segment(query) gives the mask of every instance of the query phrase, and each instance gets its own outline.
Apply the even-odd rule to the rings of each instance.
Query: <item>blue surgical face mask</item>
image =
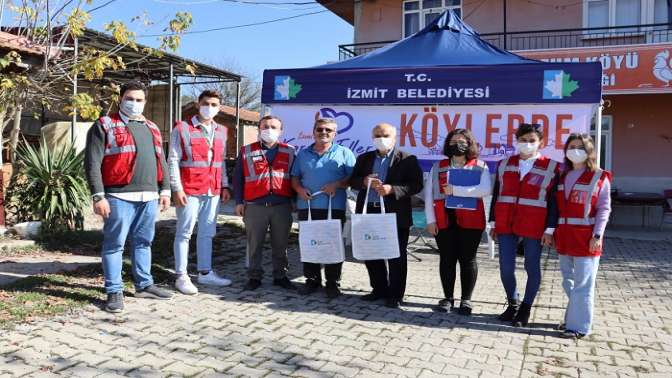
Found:
[[[139,102],[132,100],[123,100],[120,105],[121,111],[126,115],[131,118],[137,118],[141,116],[144,110],[145,102]]]

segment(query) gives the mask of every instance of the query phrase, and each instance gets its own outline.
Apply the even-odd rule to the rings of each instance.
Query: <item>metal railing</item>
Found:
[[[594,47],[668,42],[672,42],[672,23],[660,23],[658,24],[634,25],[611,27],[598,27],[592,28],[521,31],[502,33],[488,33],[480,34],[481,38],[499,48],[507,50],[525,50]],[[396,41],[389,40],[375,42],[339,45],[339,59],[343,60],[367,53]]]

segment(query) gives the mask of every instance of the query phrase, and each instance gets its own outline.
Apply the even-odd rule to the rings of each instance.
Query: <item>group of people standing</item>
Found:
[[[197,223],[197,284],[227,287],[231,281],[212,270],[212,244],[220,204],[234,198],[236,214],[243,217],[247,241],[248,277],[244,290],[255,290],[263,284],[262,252],[266,234],[270,233],[273,285],[289,290],[297,289],[287,276],[288,267],[287,248],[295,200],[299,220],[307,220],[309,207],[314,220],[327,219],[330,207],[333,219],[346,220],[346,188],[358,190],[356,212],[379,213],[382,207],[396,215],[400,256],[394,259],[365,261],[372,291],[360,298],[366,301],[384,300],[388,308],[399,308],[405,294],[407,270],[407,246],[412,219],[412,197],[423,191],[423,174],[416,157],[396,148],[396,128],[383,122],[372,129],[373,150],[356,157],[352,151],[334,142],[338,125],[332,118],[317,119],[313,126],[313,143],[297,152],[293,147],[280,141],[283,130],[281,119],[267,115],[259,121],[259,140],[241,148],[230,185],[224,164],[226,153],[226,130],[214,121],[222,99],[217,92],[205,91],[198,97],[199,113],[189,120],[177,122],[171,133],[168,159],[164,156],[159,128],[143,116],[146,88],[137,81],[122,86],[119,112],[100,118],[88,132],[84,166],[94,199],[94,212],[104,218],[102,257],[108,312],[123,311],[122,254],[127,237],[131,241],[132,270],[137,298],[171,299],[173,293],[154,285],[150,271],[156,210],[169,208],[171,195],[178,212],[174,244],[176,290],[190,296],[199,292],[187,273],[189,241]],[[539,125],[521,124],[516,133],[518,153],[499,162],[493,181],[486,164],[478,159],[479,145],[469,130],[455,128],[446,138],[443,153],[446,157],[434,164],[424,184],[425,211],[428,232],[435,236],[440,253],[440,276],[445,298],[438,302],[437,309],[469,316],[473,309],[472,297],[478,274],[476,253],[486,226],[484,198],[491,195],[490,232],[499,242],[500,274],[509,305],[499,318],[516,326],[526,326],[541,280],[540,258],[543,245],[554,245],[559,252],[563,283],[569,302],[562,327],[565,336],[580,338],[591,331],[595,279],[609,210],[610,174],[596,167],[595,150],[590,136],[572,133],[566,141],[564,166],[540,154],[544,137]],[[324,283],[321,264],[303,263],[305,283],[298,291],[306,296],[323,288],[328,298],[339,297],[342,263],[324,265]],[[528,278],[522,302],[516,292],[515,259],[518,246],[523,248]],[[450,185],[450,171],[456,169],[477,170],[481,182],[472,186]],[[448,197],[476,197],[476,209],[446,207]],[[454,288],[458,261],[462,291],[459,307],[455,307]]]

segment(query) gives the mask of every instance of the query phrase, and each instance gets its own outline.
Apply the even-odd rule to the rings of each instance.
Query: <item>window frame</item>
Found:
[[[423,0],[403,0],[401,6],[402,10],[401,19],[402,28],[401,29],[401,39],[406,38],[406,29],[405,16],[408,14],[418,14],[419,20],[419,30],[422,30],[425,26],[425,14],[429,12],[439,10],[441,14],[444,10],[454,9],[459,9],[461,16],[463,13],[463,0],[460,0],[460,5],[454,5],[446,6],[446,0],[441,0],[441,7],[429,8],[423,8]],[[418,2],[419,8],[416,10],[407,11],[405,8],[406,3],[410,2]]]
[[[602,122],[607,127],[601,130],[601,135],[605,137],[606,141],[605,145],[602,145],[601,148],[605,151],[604,156],[604,161],[601,162],[601,168],[607,170],[612,171],[612,155],[613,151],[612,147],[613,127],[613,115],[606,115],[602,114]],[[591,128],[589,134],[593,139],[595,144],[597,144],[596,138],[597,130],[593,130],[592,127],[595,123],[596,117],[594,116],[591,122]]]
[[[655,0],[640,0],[640,19],[638,25],[653,24],[655,17]],[[615,24],[616,16],[616,0],[607,0],[609,5],[608,7],[609,11],[607,28],[617,26],[619,26]],[[582,19],[583,17],[583,28],[589,28],[588,17],[588,4],[591,2],[602,1],[604,0],[583,0]]]

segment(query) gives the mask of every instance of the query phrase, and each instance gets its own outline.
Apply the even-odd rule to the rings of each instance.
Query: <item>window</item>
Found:
[[[408,0],[403,2],[403,36],[407,37],[417,32],[425,27],[441,15],[445,10],[450,9],[454,11],[461,17],[461,0]]]
[[[670,0],[584,0],[584,27],[588,28],[621,26],[650,24],[655,23],[665,23],[670,22]],[[629,31],[638,31],[634,27],[632,30],[628,29],[618,29],[618,32]]]
[[[600,166],[602,169],[611,170],[612,158],[612,134],[613,116],[609,115],[603,115],[602,118],[601,143],[600,160]],[[595,140],[596,136],[595,123],[595,116],[591,123],[591,137]]]

